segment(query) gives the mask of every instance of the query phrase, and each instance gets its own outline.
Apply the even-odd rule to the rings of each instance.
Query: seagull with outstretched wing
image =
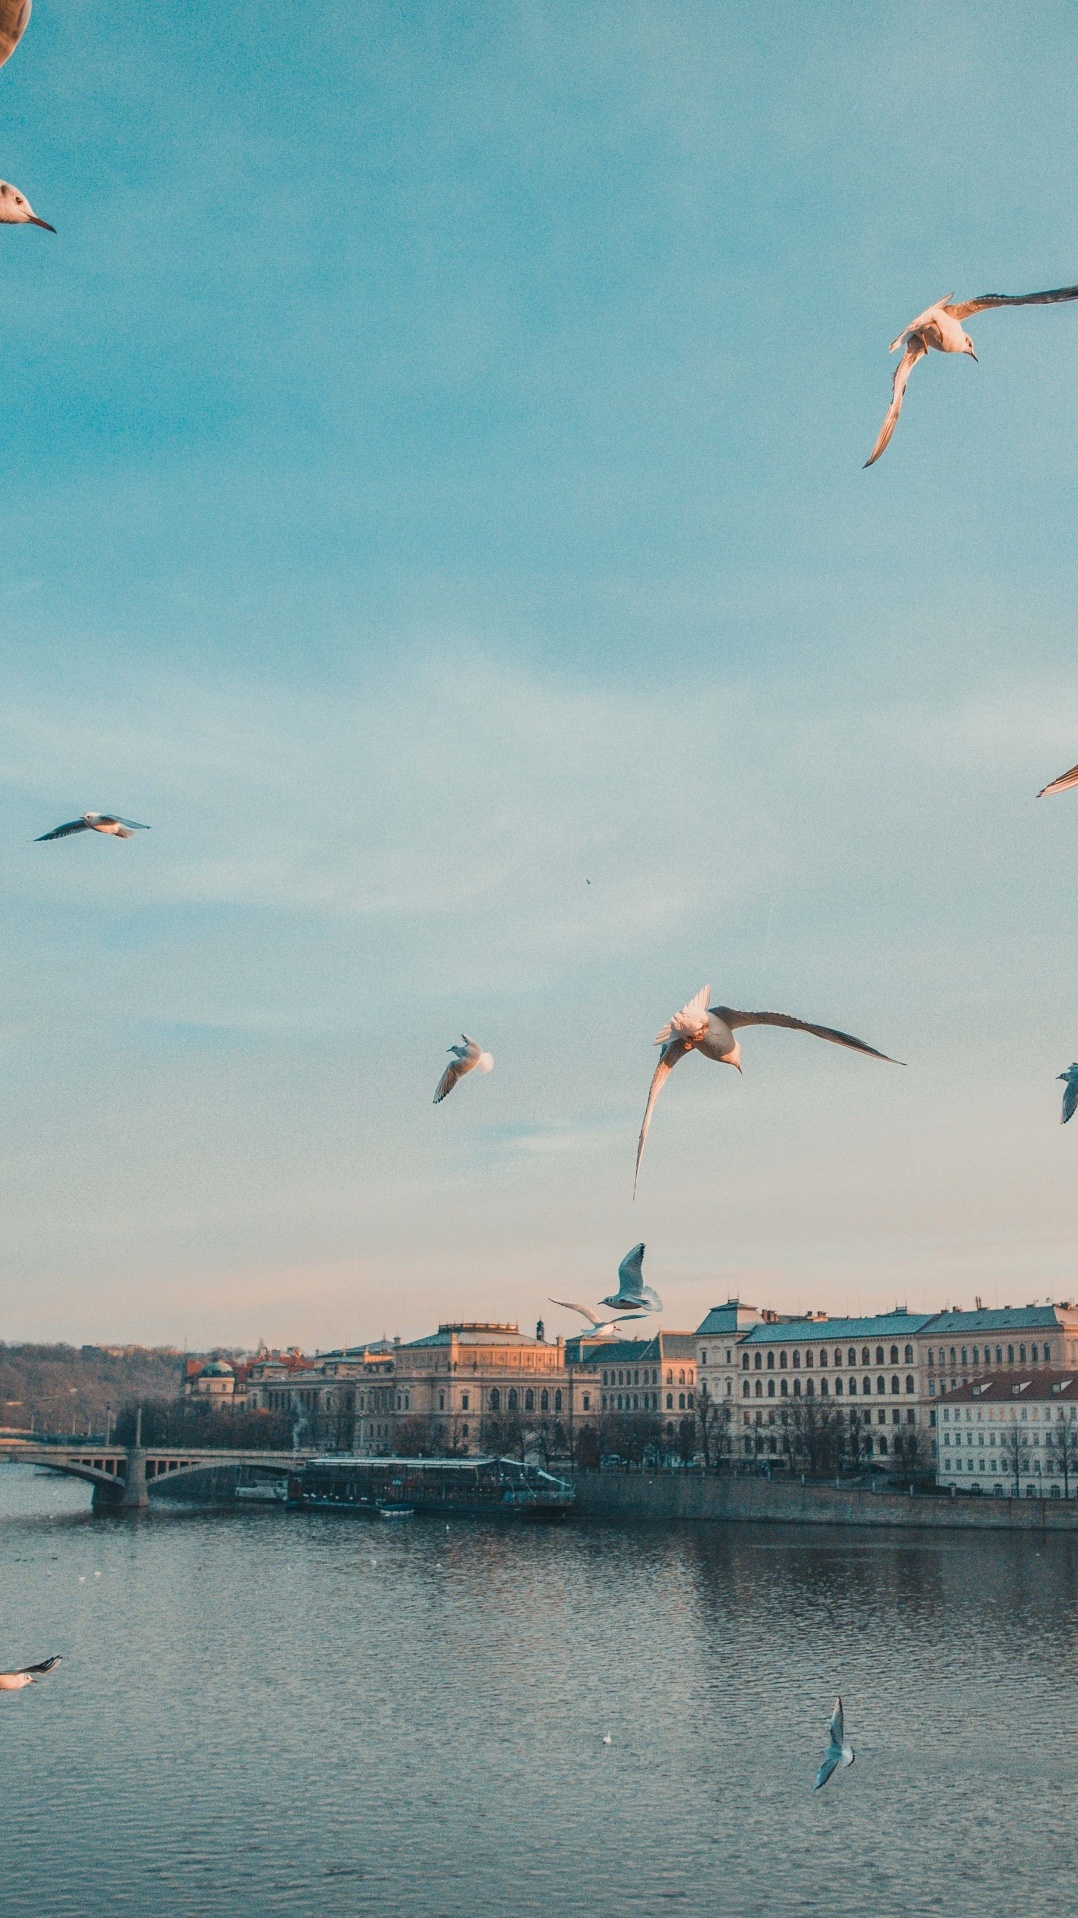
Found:
[[[447,1049],[453,1056],[440,1079],[434,1097],[434,1103],[441,1102],[454,1088],[464,1076],[474,1070],[488,1074],[493,1068],[494,1062],[491,1054],[483,1050],[477,1041],[462,1033],[464,1046],[451,1046]]]
[[[837,1697],[829,1728],[829,1741],[825,1756],[816,1776],[814,1790],[820,1789],[828,1780],[838,1766],[849,1767],[855,1762],[855,1754],[851,1746],[845,1742],[842,1700]]]
[[[0,1691],[14,1691],[23,1689],[47,1675],[61,1662],[60,1655],[54,1655],[43,1662],[13,1671],[0,1673]]]
[[[131,838],[136,831],[151,829],[141,823],[102,813],[86,812],[80,818],[64,824],[38,837],[37,843],[54,840],[85,831],[93,831],[122,839]]]
[[[888,445],[897,425],[909,377],[915,365],[932,350],[977,358],[973,343],[960,322],[976,313],[1002,307],[1054,304],[1078,299],[1078,285],[1019,296],[987,294],[968,301],[955,303],[950,293],[920,315],[891,343],[890,352],[904,349],[893,379],[892,397],[875,445],[864,466],[869,467],[877,461]]]
[[[1074,1062],[1067,1071],[1056,1076],[1066,1084],[1062,1104],[1061,1124],[1067,1124],[1078,1108],[1078,1062]]]
[[[623,1321],[630,1323],[645,1315],[640,1312],[633,1313],[623,1312],[612,1318],[601,1319],[589,1307],[571,1302],[561,1301],[551,1298],[550,1302],[577,1313],[586,1319],[596,1333],[600,1332]]]
[[[0,0],[0,66],[8,60],[18,44],[31,14],[31,0]],[[23,195],[9,183],[0,181],[0,224],[16,224],[31,223],[55,234],[55,229],[47,222],[37,217]]]
[[[618,1289],[615,1294],[602,1300],[600,1304],[640,1314],[663,1311],[662,1301],[657,1293],[644,1282],[642,1268],[645,1245],[641,1242],[628,1252],[618,1268]]]
[[[1078,784],[1078,764],[1050,783],[1036,795],[1037,797],[1048,796],[1068,789]]]
[[[734,1030],[751,1025],[770,1025],[799,1030],[891,1063],[901,1063],[847,1033],[781,1013],[744,1011],[725,1006],[709,1007],[711,987],[707,985],[661,1029],[654,1042],[662,1048],[652,1080],[640,1134],[636,1162],[636,1180],[656,1100],[673,1067],[691,1050],[698,1050],[711,1059],[741,1071],[741,1052]]]

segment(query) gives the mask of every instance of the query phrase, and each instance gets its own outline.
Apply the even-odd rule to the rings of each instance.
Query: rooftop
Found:
[[[516,1322],[449,1322],[440,1324],[437,1333],[406,1343],[405,1350],[449,1345],[454,1342],[459,1345],[504,1345],[527,1346],[545,1345],[545,1341],[536,1340],[533,1336],[521,1333]]]
[[[716,1335],[746,1330],[761,1321],[763,1315],[758,1308],[743,1303],[736,1299],[730,1299],[723,1305],[712,1308],[697,1330],[697,1336]]]
[[[910,1336],[932,1325],[938,1315],[929,1313],[911,1314],[903,1308],[890,1313],[858,1318],[829,1318],[822,1316],[805,1317],[780,1323],[766,1323],[754,1326],[742,1342],[743,1346],[765,1344],[814,1344],[850,1340],[868,1340]]]
[[[604,1340],[595,1344],[589,1343],[572,1362],[592,1366],[618,1365],[673,1361],[696,1361],[696,1334],[688,1332],[667,1332],[660,1330],[648,1339],[624,1339]]]
[[[941,1395],[938,1403],[945,1405],[953,1403],[998,1403],[1016,1400],[1038,1403],[1061,1399],[1078,1403],[1078,1374],[1072,1377],[1053,1370],[1020,1369],[994,1372]]]
[[[931,1336],[949,1336],[955,1334],[1045,1328],[1055,1329],[1068,1323],[1059,1314],[1074,1310],[1069,1304],[1028,1305],[1018,1308],[1009,1307],[968,1311],[954,1309],[937,1314],[931,1328]]]

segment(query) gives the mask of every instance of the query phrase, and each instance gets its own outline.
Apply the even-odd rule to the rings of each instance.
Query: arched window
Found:
[[[878,1442],[879,1444],[879,1452],[881,1456],[887,1456],[887,1442],[886,1438],[881,1437]]]
[[[894,1375],[891,1379],[890,1389],[892,1394],[897,1394],[900,1389],[900,1382],[898,1376]]]
[[[496,1387],[491,1389],[489,1397],[489,1404],[491,1412],[496,1413],[500,1412],[500,1390]]]
[[[799,1378],[793,1381],[793,1393],[794,1397],[800,1397],[801,1393],[801,1382]]]
[[[828,1382],[827,1378],[821,1379],[820,1390],[821,1396],[828,1396]]]
[[[913,1375],[907,1375],[905,1383],[905,1389],[908,1394],[913,1394],[915,1390],[915,1383]]]
[[[836,1350],[834,1354],[834,1363],[836,1367],[841,1366],[842,1362],[841,1350]]]
[[[758,1350],[755,1354],[754,1365],[756,1370],[762,1370],[762,1355]],[[672,1373],[669,1376],[669,1381],[672,1382]]]
[[[805,1386],[806,1395],[810,1397],[814,1396],[814,1380],[807,1380]],[[797,1383],[795,1380],[795,1390]]]
[[[856,1352],[854,1348],[849,1348],[847,1361],[849,1367],[854,1367],[856,1364]]]
[[[893,1365],[898,1363],[898,1349],[897,1345],[892,1345],[890,1352],[890,1361]]]
[[[789,1390],[789,1384],[788,1380],[784,1379],[781,1382],[781,1394],[784,1398],[788,1396]]]
[[[801,1359],[800,1351],[794,1350],[792,1357],[792,1362],[794,1369],[800,1369]]]
[[[518,1408],[518,1397],[516,1388],[510,1388],[507,1397],[507,1409],[515,1412]]]
[[[1047,1342],[1044,1346],[1044,1361],[1047,1365],[1051,1360],[1051,1347]]]
[[[743,1355],[742,1364],[743,1370],[748,1371],[750,1368],[750,1360],[749,1355],[746,1351]]]
[[[541,1411],[546,1412],[549,1410],[549,1395],[547,1390],[543,1389],[541,1393],[540,1404]]]
[[[679,1394],[678,1404],[679,1402],[679,1409],[685,1409],[685,1395],[683,1392]]]
[[[883,1376],[877,1377],[877,1393],[881,1395],[885,1393],[886,1389],[886,1382]]]
[[[848,1388],[850,1395],[856,1395],[857,1391],[857,1382],[856,1377],[851,1377],[848,1382]]]
[[[691,1390],[687,1395],[687,1403],[689,1411],[694,1409],[694,1395]]]
[[[525,1411],[530,1412],[534,1410],[534,1395],[532,1389],[530,1388],[525,1391]]]
[[[673,1385],[673,1372],[671,1368],[667,1372],[667,1385]],[[757,1359],[757,1363],[759,1363],[759,1359]]]
[[[562,1391],[559,1387],[555,1392],[554,1397],[554,1409],[556,1413],[561,1413],[563,1408],[563,1398]]]
[[[602,1375],[602,1382],[603,1386],[607,1386],[609,1382],[608,1378],[608,1374],[606,1370],[603,1370]]]
[[[748,1398],[750,1395],[750,1385],[748,1380],[743,1381],[743,1397]]]
[[[956,1349],[952,1347],[950,1350],[950,1363],[952,1368],[956,1365]]]
[[[786,1369],[788,1364],[788,1353],[784,1350],[780,1352],[780,1357],[779,1361],[780,1365],[780,1369]]]
[[[1020,1345],[1019,1350],[1019,1357],[1020,1363],[1025,1363],[1026,1357],[1026,1350],[1024,1345]]]
[[[1031,1345],[1031,1362],[1035,1364],[1037,1363],[1038,1353],[1038,1349],[1036,1344]]]
[[[805,1364],[807,1368],[812,1368],[814,1361],[814,1355],[811,1350],[807,1350],[805,1356]],[[795,1353],[795,1361],[797,1355]]]
[[[972,1350],[972,1362],[975,1368],[979,1363],[979,1348],[975,1345]]]
[[[773,1370],[775,1366],[775,1354],[773,1350],[767,1353],[767,1366],[769,1370]],[[782,1365],[785,1366],[786,1362],[786,1356],[784,1352],[782,1355]]]
[[[1009,1365],[1014,1363],[1014,1345],[1007,1345],[1007,1358]]]
[[[878,1367],[884,1363],[884,1349],[882,1345],[876,1347],[876,1363]]]
[[[996,1348],[996,1363],[1001,1365],[1002,1361],[1003,1351],[1001,1346],[997,1345]]]
[[[617,1376],[617,1382],[619,1386],[624,1385],[624,1372],[619,1369]]]
[[[836,1395],[842,1395],[843,1391],[843,1381],[840,1375],[839,1377],[836,1377],[835,1386],[835,1391]]]
[[[774,1398],[775,1394],[775,1383],[774,1379],[768,1379],[768,1398]]]
[[[967,1353],[967,1348],[962,1347],[961,1350],[961,1362],[963,1366],[966,1366],[968,1362]]]
[[[679,1372],[679,1384],[685,1384],[685,1373],[683,1368]]]
[[[755,1397],[758,1398],[762,1397],[762,1382],[758,1379],[755,1383]],[[672,1399],[668,1399],[668,1401],[672,1406]]]
[[[906,1363],[909,1364],[913,1362],[913,1348],[911,1344],[907,1344],[904,1349],[904,1358]]]
[[[862,1356],[861,1361],[864,1366],[868,1366],[870,1363],[870,1350],[867,1346],[862,1349]]]
[[[666,1405],[668,1410],[673,1409],[673,1395],[669,1391],[666,1396]]]
[[[821,1349],[820,1356],[820,1366],[825,1368],[828,1364],[828,1354],[826,1349]]]
[[[935,1354],[933,1348],[929,1348],[927,1356],[928,1367],[933,1368],[935,1364]]]

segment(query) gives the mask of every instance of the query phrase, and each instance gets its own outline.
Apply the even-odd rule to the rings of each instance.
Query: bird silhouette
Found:
[[[139,823],[103,813],[87,812],[78,819],[66,823],[38,837],[36,843],[60,839],[80,832],[91,831],[123,839],[131,838],[135,831],[151,829]]]
[[[474,1070],[488,1074],[493,1068],[494,1062],[492,1054],[483,1050],[477,1041],[462,1033],[464,1046],[449,1046],[448,1051],[454,1056],[439,1081],[434,1097],[434,1103],[439,1103],[449,1094],[464,1076]]]

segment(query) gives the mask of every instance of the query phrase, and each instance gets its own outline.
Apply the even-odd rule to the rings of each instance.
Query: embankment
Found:
[[[805,1484],[777,1479],[696,1472],[664,1473],[594,1471],[571,1474],[576,1492],[574,1516],[661,1524],[670,1522],[767,1523],[859,1527],[1078,1531],[1078,1500],[915,1495],[830,1484]]]

